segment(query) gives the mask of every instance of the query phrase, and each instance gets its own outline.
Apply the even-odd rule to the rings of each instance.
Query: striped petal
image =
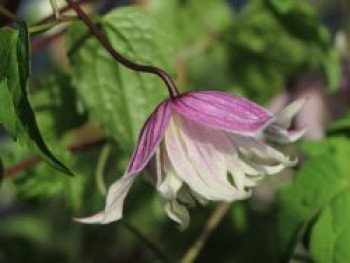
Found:
[[[266,110],[258,105],[244,98],[241,98],[227,93],[208,91],[204,91],[200,92],[191,92],[182,95],[174,101],[174,110],[183,116],[193,121],[204,124],[216,129],[248,136],[255,136],[268,126],[274,120],[274,116]]]
[[[166,149],[172,164],[178,175],[189,187],[193,191],[209,200],[231,201],[244,198],[246,195],[246,191],[242,191],[231,184],[227,177],[227,160],[225,156],[220,150],[220,146],[217,148],[219,142],[215,139],[220,131],[214,130],[207,126],[199,124],[175,114],[174,114],[165,137]]]
[[[133,183],[136,174],[140,172],[147,164],[152,156],[153,156],[156,149],[162,139],[169,122],[171,114],[172,106],[171,102],[165,101],[159,105],[146,122],[141,131],[139,138],[138,144],[134,152],[126,172],[123,177],[113,183],[108,190],[106,204],[104,211],[102,211],[92,216],[85,218],[75,218],[76,221],[84,223],[99,223],[104,224],[121,219],[122,218],[123,206],[125,198]]]
[[[154,153],[156,148],[159,144],[164,134],[169,122],[172,110],[172,105],[171,101],[165,101],[161,103],[148,119],[142,129],[140,135],[138,143],[130,162],[126,173],[136,173],[142,170],[150,160]]]

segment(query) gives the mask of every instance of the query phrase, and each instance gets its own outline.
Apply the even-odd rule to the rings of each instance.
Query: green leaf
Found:
[[[286,13],[290,11],[293,5],[292,1],[290,0],[269,0],[272,5],[281,13]]]
[[[350,262],[350,252],[349,248],[350,240],[350,191],[346,191],[332,202],[327,208],[325,208],[315,224],[312,231],[310,246],[311,255],[316,263],[326,263],[330,262],[339,263],[345,263]]]
[[[340,57],[331,40],[331,35],[327,27],[323,24],[317,14],[316,10],[308,2],[298,0],[288,1],[290,5],[287,12],[280,12],[281,10],[274,2],[284,2],[284,0],[269,0],[270,6],[269,6],[274,16],[279,22],[290,34],[299,39],[306,45],[313,46],[318,50],[317,54],[310,56],[304,56],[309,60],[314,62],[314,66],[323,73],[325,79],[328,85],[329,91],[334,91],[338,88],[340,79],[341,71]]]
[[[33,242],[43,245],[47,244],[50,240],[52,229],[50,229],[50,224],[47,219],[41,219],[34,216],[26,215],[14,217],[10,217],[4,220],[3,221],[0,227],[0,232],[1,236],[12,236],[24,238],[31,240]]]
[[[51,74],[49,73],[42,77],[41,76],[39,88],[31,93],[31,102],[33,107],[36,111],[36,115],[39,125],[45,136],[43,137],[50,142],[56,142],[69,131],[80,126],[86,122],[87,118],[86,114],[80,113],[77,106],[77,97],[76,90],[72,87],[70,78],[68,74],[54,69]]]
[[[295,176],[293,182],[281,189],[279,196],[280,207],[279,218],[279,227],[281,239],[281,247],[283,255],[288,257],[293,253],[295,245],[305,232],[308,225],[316,218],[319,213],[323,213],[335,199],[349,191],[350,191],[350,177],[348,173],[350,166],[348,162],[348,157],[350,154],[350,141],[339,136],[338,138],[329,139],[318,145],[309,143],[306,147],[311,153],[310,159],[302,165],[302,167]]]
[[[343,118],[330,125],[330,128],[329,126],[328,131],[332,133],[333,132],[349,131],[350,129],[350,112],[348,112]]]
[[[325,53],[324,58],[321,62],[321,70],[325,78],[328,87],[331,92],[335,92],[339,86],[339,84],[341,77],[341,61],[340,56],[338,52],[335,48],[331,47],[328,51],[328,52]]]
[[[5,173],[3,163],[1,159],[0,160],[0,182],[2,180],[4,176],[4,171]]]
[[[69,37],[68,46],[74,84],[78,90],[79,96],[89,115],[90,119],[102,129],[104,133],[116,140],[124,150],[130,150],[136,141],[142,125],[148,116],[162,100],[167,97],[167,89],[163,82],[155,75],[133,71],[116,62],[104,48],[86,29],[81,23],[76,23],[69,29]],[[132,8],[120,8],[99,19],[99,26],[115,49],[133,61],[147,65],[153,65],[161,68],[173,74],[174,68],[171,56],[172,49],[167,37],[153,18],[143,11]]]
[[[22,143],[27,145],[32,148],[42,157],[55,168],[67,174],[71,174],[68,168],[59,160],[55,156],[48,147],[43,139],[37,124],[34,112],[28,100],[27,87],[30,71],[29,43],[27,26],[24,22],[18,24],[18,29],[5,28],[0,30],[0,98],[1,102],[0,107],[0,122],[12,137]]]
[[[158,20],[160,24],[164,26],[171,35],[176,36],[175,40],[178,45],[177,48],[185,48],[197,42],[202,41],[211,36],[215,33],[219,34],[224,29],[233,21],[233,12],[226,0],[218,0],[214,1],[210,0],[204,0],[200,1],[194,0],[187,0],[183,1],[173,0],[150,0],[149,8],[154,15]],[[163,26],[158,30],[164,30]]]

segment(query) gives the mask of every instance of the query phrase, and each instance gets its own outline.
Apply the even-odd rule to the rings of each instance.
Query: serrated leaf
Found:
[[[350,262],[350,252],[349,248],[350,240],[350,191],[346,191],[337,198],[328,206],[324,210],[313,227],[310,245],[310,252],[315,262],[320,263],[326,263],[330,262],[337,263],[345,263]]]
[[[37,124],[34,112],[28,100],[27,88],[27,84],[30,72],[30,65],[28,31],[27,24],[20,22],[17,29],[4,28],[0,30],[0,98],[1,102],[0,107],[0,122],[11,136],[18,141],[27,145],[32,148],[51,165],[57,169],[67,174],[71,174],[70,170],[56,157],[48,147],[43,139]]]
[[[86,29],[81,23],[76,23],[69,29],[69,36],[68,47],[74,84],[78,90],[80,98],[85,106],[91,120],[99,125],[104,132],[116,140],[124,150],[130,151],[136,141],[142,125],[158,103],[167,97],[167,91],[165,85],[157,76],[133,71],[116,62],[104,48]],[[171,56],[171,49],[165,37],[154,19],[143,11],[133,8],[120,8],[99,19],[99,26],[115,49],[134,62],[160,67],[171,73],[174,71]]]
[[[349,165],[347,160],[350,153],[350,143],[347,139],[341,138],[335,138],[324,144],[321,144],[322,150],[315,150],[315,145],[313,146],[311,159],[303,164],[301,168],[296,175],[292,183],[281,189],[279,196],[280,205],[281,207],[279,217],[281,242],[281,249],[286,257],[290,256],[293,251],[296,244],[303,234],[308,224],[315,219],[317,215],[327,208],[334,199],[347,191],[350,191],[350,178],[348,173]]]

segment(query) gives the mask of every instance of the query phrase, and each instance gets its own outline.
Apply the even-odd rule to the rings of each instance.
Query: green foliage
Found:
[[[207,36],[216,32],[220,32],[228,26],[229,26],[232,21],[233,12],[229,8],[227,1],[223,0],[211,1],[213,0],[204,0],[199,2],[194,0],[183,0],[185,1],[171,0],[166,1],[158,0],[150,0],[151,10],[158,19],[168,30],[171,35],[176,36],[177,47],[181,49],[185,48],[199,40],[207,38]]]
[[[68,46],[72,69],[73,80],[79,96],[91,120],[99,125],[103,131],[117,141],[124,150],[130,151],[136,141],[142,125],[155,106],[167,97],[166,87],[157,76],[133,71],[116,62],[111,56],[91,34],[87,32],[85,26],[80,23],[75,23],[70,29]],[[167,43],[161,30],[155,30],[159,25],[146,13],[133,8],[120,8],[99,19],[99,25],[112,45],[118,48],[118,51],[130,59],[141,64],[154,65],[162,68],[171,73],[174,69],[171,58],[171,43]]]
[[[316,15],[313,8],[304,1],[283,1],[255,0],[248,3],[244,11],[237,15],[235,20],[223,36],[228,45],[234,82],[251,98],[262,103],[287,86],[288,82],[303,72],[316,70],[323,73],[329,87],[333,92],[338,86],[340,73],[340,63],[339,56],[332,45],[328,29],[320,21]]]
[[[4,168],[2,160],[0,158],[0,180],[2,180],[4,175]]]
[[[2,102],[0,105],[0,121],[5,128],[12,137],[31,147],[55,168],[67,174],[71,174],[68,168],[58,160],[47,146],[42,137],[36,121],[34,112],[31,107],[27,95],[27,84],[29,76],[29,54],[28,31],[25,23],[19,23],[17,29],[8,29],[10,28],[1,29],[0,34],[0,98]]]
[[[40,128],[44,135],[45,139],[49,140],[54,143],[58,141],[63,135],[69,131],[80,126],[88,120],[86,114],[78,112],[77,97],[76,91],[72,86],[70,77],[67,73],[57,70],[52,70],[43,77],[40,78],[39,88],[32,92],[30,99],[34,109],[36,110],[36,115]]]
[[[350,112],[349,112],[342,118],[334,123],[332,123],[328,129],[329,132],[332,133],[336,132],[349,131],[350,127]]]
[[[331,42],[330,34],[326,26],[320,23],[320,19],[312,6],[306,3],[302,0],[296,0],[294,1],[290,0],[280,1],[276,0],[274,1],[270,0],[271,6],[271,10],[275,17],[286,30],[292,35],[303,42],[306,47],[311,46],[314,51],[315,56],[306,56],[307,60],[306,62],[308,66],[314,67],[322,72],[327,83],[330,91],[335,91],[339,85],[341,69],[340,66],[340,57]],[[278,2],[284,2],[283,6],[275,3]]]
[[[350,227],[349,223],[350,219],[350,192],[348,188],[347,191],[345,191],[328,205],[322,212],[314,226],[312,232],[310,246],[310,251],[316,263],[325,263],[329,262],[340,263],[350,262],[350,253],[348,245],[350,241]]]
[[[292,7],[293,3],[293,1],[291,0],[269,0],[272,6],[281,13],[286,13],[290,11]]]
[[[297,243],[305,233],[308,228],[312,227],[311,240],[311,252],[314,258],[321,260],[315,262],[334,262],[325,260],[338,252],[334,249],[339,249],[339,253],[343,253],[343,246],[334,246],[344,238],[350,234],[346,228],[341,228],[342,237],[337,230],[332,230],[329,224],[330,217],[334,219],[332,224],[336,224],[339,216],[337,211],[340,203],[347,202],[350,183],[350,176],[348,172],[350,168],[348,157],[350,153],[350,141],[346,138],[338,137],[328,139],[321,143],[309,143],[304,145],[304,148],[309,155],[309,160],[302,164],[301,168],[297,173],[292,183],[281,189],[280,194],[280,229],[283,253],[287,256],[292,254]],[[319,240],[321,234],[323,241]],[[348,262],[346,260],[335,262]]]
[[[46,141],[54,151],[75,173],[76,177],[64,177],[44,162],[4,180],[0,194],[0,262],[101,262],[155,262],[156,258],[142,240],[126,226],[132,224],[161,250],[169,260],[178,261],[203,232],[203,228],[214,208],[214,204],[191,210],[191,226],[186,232],[178,231],[176,224],[168,219],[153,185],[149,184],[140,174],[126,199],[123,221],[108,225],[96,226],[78,224],[71,218],[88,216],[102,209],[106,200],[102,190],[122,175],[142,125],[157,104],[167,97],[166,87],[157,76],[133,71],[116,62],[81,22],[68,21],[68,46],[60,47],[58,39],[53,39],[51,47],[37,52],[31,61],[39,71],[29,83],[29,105],[27,90],[29,65],[27,34],[24,24],[15,29],[0,28],[0,119],[7,131],[23,144],[16,144],[5,136],[0,138],[0,173],[2,162],[9,168],[34,154],[24,143],[42,151],[40,142]],[[230,7],[226,0],[147,0],[146,10],[119,6],[101,17],[96,16],[94,20],[115,49],[135,62],[159,67],[170,73],[182,92],[189,90],[219,90],[249,97],[254,101],[267,104],[272,96],[281,91],[285,91],[287,83],[308,71],[321,71],[334,91],[339,79],[339,57],[331,43],[329,31],[320,21],[318,15],[306,0],[250,0],[239,12]],[[280,244],[287,261],[293,253],[295,245],[301,242],[315,262],[347,262],[349,257],[346,246],[349,242],[349,172],[350,140],[344,137],[330,137],[320,142],[300,144],[304,154],[299,156],[300,166],[293,180],[280,190],[278,202],[279,211],[270,200],[270,185],[284,177],[278,176],[266,181],[269,190],[260,189],[254,198],[235,202],[227,215],[206,243],[198,258],[197,262],[281,262],[277,249]],[[108,141],[108,147],[90,147],[74,153],[67,153],[65,146],[87,140],[86,133],[96,138],[95,125],[115,143]],[[348,117],[331,126],[330,134],[337,134],[349,129]],[[50,53],[60,54],[68,52],[70,65],[54,60],[46,59]],[[144,173],[154,173],[152,160]],[[33,41],[45,36],[38,31]],[[33,132],[44,139],[31,138]],[[24,108],[18,103],[25,99]],[[277,238],[280,233],[281,243]]]

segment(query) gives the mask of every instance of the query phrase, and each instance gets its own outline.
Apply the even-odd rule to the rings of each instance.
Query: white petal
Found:
[[[195,123],[192,121],[181,118],[181,127],[180,132],[187,148],[188,157],[195,168],[206,180],[210,180],[210,184],[219,186],[221,191],[226,191],[229,196],[236,190],[227,179],[227,158],[225,153],[228,149],[224,149],[226,141],[220,140],[222,133],[221,131],[215,130],[200,124]],[[234,152],[230,152],[230,154],[234,154]]]
[[[89,217],[85,218],[74,218],[74,221],[81,223],[90,224],[94,224],[101,223],[104,217],[104,211],[99,212]]]
[[[136,175],[132,174],[131,175],[127,175],[123,177],[117,181],[112,184],[108,191],[106,205],[103,219],[101,223],[104,224],[121,219],[122,217],[123,208],[124,200],[134,181]]]
[[[176,222],[180,224],[180,228],[183,229],[187,228],[189,224],[190,218],[188,210],[184,205],[182,205],[175,200],[171,200],[166,202],[165,203],[164,208],[170,218]]]
[[[181,187],[182,186],[182,182],[178,177],[173,174],[168,173],[164,181],[159,185],[158,190],[162,197],[166,199],[176,199],[177,193]]]
[[[255,155],[259,158],[273,160],[279,162],[288,166],[292,166],[295,165],[295,161],[291,161],[289,157],[280,152],[255,138],[248,137],[244,137],[239,135],[231,135],[230,138],[233,142],[235,144],[239,146],[239,149],[241,153],[242,153],[249,158]]]
[[[135,174],[127,174],[112,184],[108,191],[107,195],[107,199],[106,203],[105,210],[95,214],[89,217],[83,218],[75,218],[74,220],[78,222],[92,224],[105,224],[121,219],[122,215],[124,200],[135,178]]]
[[[306,100],[305,98],[302,98],[295,101],[294,101],[288,105],[286,107],[276,114],[275,113],[276,120],[275,122],[279,124],[282,127],[286,129],[288,129],[290,126],[292,118],[298,113],[303,106],[305,104]]]
[[[282,171],[286,166],[282,164],[274,165],[265,165],[256,163],[252,161],[246,160],[244,161],[242,161],[244,168],[254,173],[252,173],[246,172],[249,174],[253,176],[272,175],[276,174]]]
[[[223,185],[222,181],[219,181],[216,174],[212,174],[205,170],[209,165],[215,162],[215,154],[213,153],[210,160],[206,162],[199,158],[198,154],[198,150],[195,139],[188,136],[179,125],[183,125],[183,123],[178,123],[180,117],[174,114],[171,121],[168,129],[165,135],[165,141],[167,153],[176,172],[181,179],[188,184],[191,189],[209,200],[225,200],[230,201],[234,199],[232,193],[228,192]],[[209,167],[211,171],[213,169]]]
[[[267,138],[278,143],[283,144],[290,143],[294,142],[298,140],[306,133],[306,129],[290,130],[285,130],[284,128],[280,127],[276,124],[273,124],[265,130],[265,134]]]
[[[163,142],[157,150],[156,153],[157,175],[157,189],[158,191],[164,199],[176,199],[177,193],[180,189],[182,185],[182,180],[177,176],[175,171],[171,164],[166,152],[165,147]]]

